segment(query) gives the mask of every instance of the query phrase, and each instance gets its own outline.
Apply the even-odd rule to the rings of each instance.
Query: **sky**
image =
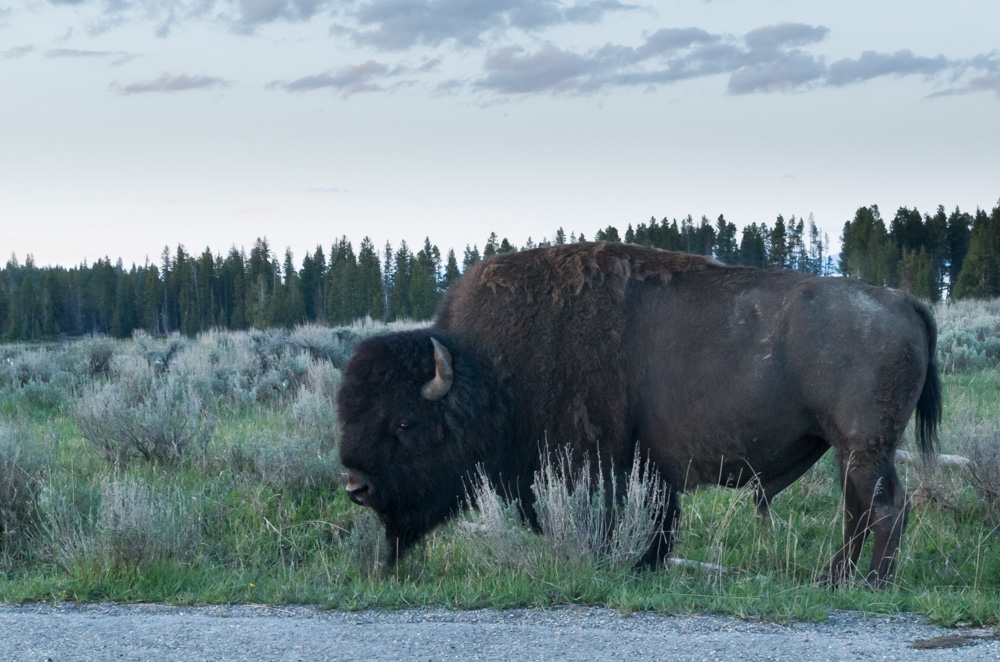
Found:
[[[585,0],[0,0],[0,253],[43,266],[90,263],[104,256],[130,263],[158,262],[165,246],[223,254],[265,235],[279,257],[290,247],[296,260],[345,234],[357,249],[362,238],[419,248],[427,236],[444,251],[483,244],[491,231],[517,245],[552,237],[558,227],[593,238],[597,229],[668,218],[724,216],[738,226],[811,215],[834,244],[858,207],[877,203],[888,222],[898,207],[992,209],[1000,195],[1000,4],[993,0],[840,0],[681,0],[674,2]]]

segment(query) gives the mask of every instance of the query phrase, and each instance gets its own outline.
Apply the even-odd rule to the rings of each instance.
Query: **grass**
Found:
[[[347,500],[336,455],[336,420],[329,417],[343,337],[314,330],[226,340],[219,334],[193,341],[142,339],[114,344],[109,358],[107,344],[52,346],[19,362],[14,377],[0,369],[0,523],[0,601],[153,601],[177,604],[234,603],[299,603],[339,609],[392,608],[434,604],[463,609],[595,604],[630,612],[650,609],[668,613],[715,612],[779,620],[824,619],[831,609],[848,609],[871,613],[919,612],[945,625],[1000,623],[1000,516],[962,469],[902,468],[904,483],[920,490],[901,549],[898,574],[889,589],[875,594],[859,580],[833,591],[819,583],[840,540],[842,503],[832,459],[827,457],[772,502],[770,519],[758,518],[749,491],[712,488],[684,494],[675,557],[720,566],[674,565],[663,571],[634,571],[628,563],[609,563],[602,552],[586,555],[558,554],[552,541],[529,531],[502,500],[440,529],[390,573],[380,565],[382,539],[376,519]],[[205,444],[189,444],[173,462],[147,462],[137,455],[116,461],[82,433],[79,403],[97,388],[126,384],[131,357],[167,355],[169,342],[182,345],[171,354],[175,380],[186,374],[187,388],[177,391],[198,393],[211,435]],[[1000,373],[995,368],[945,374],[944,452],[964,453],[972,430],[985,430],[977,443],[997,443],[1000,417]],[[550,489],[566,505],[573,495]],[[230,363],[213,365],[211,357],[221,355]],[[508,556],[483,554],[504,547]]]

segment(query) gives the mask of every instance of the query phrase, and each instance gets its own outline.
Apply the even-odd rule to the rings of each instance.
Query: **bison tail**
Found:
[[[938,435],[937,433],[942,414],[942,394],[936,359],[936,325],[931,311],[921,304],[918,308],[924,321],[928,334],[928,343],[929,357],[926,376],[923,387],[917,403],[916,414],[916,435],[923,458],[926,462],[939,451]]]
[[[932,358],[929,364],[923,388],[917,404],[916,417],[916,434],[922,454],[925,460],[929,460],[939,449],[937,429],[941,418],[942,410],[942,404],[941,387],[936,364]]]

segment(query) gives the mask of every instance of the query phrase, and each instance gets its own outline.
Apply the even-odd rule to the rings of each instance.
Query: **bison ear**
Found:
[[[437,401],[443,398],[450,391],[454,378],[451,364],[452,360],[449,350],[436,339],[432,337],[431,341],[434,349],[435,371],[435,376],[421,387],[421,394],[426,400]]]

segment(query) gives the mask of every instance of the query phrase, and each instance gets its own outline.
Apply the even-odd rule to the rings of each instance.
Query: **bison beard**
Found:
[[[933,454],[941,399],[934,360],[935,326],[927,307],[907,294],[836,279],[724,266],[706,258],[618,244],[571,244],[501,256],[476,265],[448,292],[432,328],[371,338],[361,344],[346,371],[338,402],[343,429],[341,458],[349,473],[348,491],[353,501],[373,508],[384,521],[393,559],[435,527],[466,506],[466,481],[480,465],[493,484],[522,500],[526,516],[533,519],[531,481],[540,464],[539,445],[571,449],[575,458],[598,457],[603,468],[629,468],[637,448],[676,490],[709,482],[739,487],[753,481],[761,510],[832,447],[837,455],[845,497],[845,538],[829,570],[834,584],[852,573],[869,532],[876,540],[867,580],[879,587],[890,579],[906,518],[905,495],[892,461],[910,415],[917,410],[917,434],[925,455]],[[655,565],[669,550],[676,507],[672,493],[660,537],[643,559]]]

